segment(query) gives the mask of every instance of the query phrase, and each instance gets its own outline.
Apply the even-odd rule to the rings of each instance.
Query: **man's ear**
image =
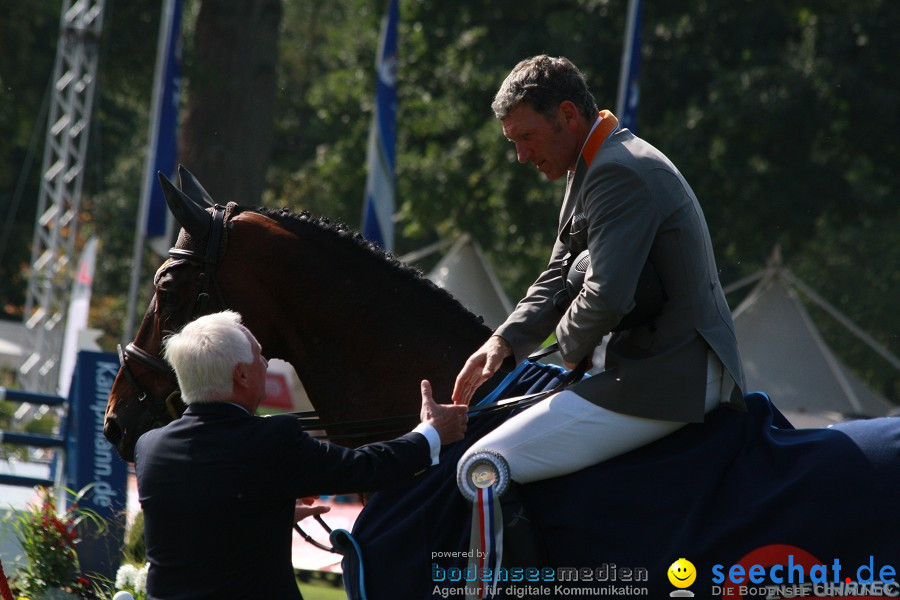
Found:
[[[235,387],[245,388],[248,386],[249,376],[247,369],[247,365],[239,363],[233,368],[233,383]]]
[[[566,100],[561,102],[558,108],[558,112],[566,126],[574,126],[578,124],[579,116],[579,112],[577,106],[572,101]]]

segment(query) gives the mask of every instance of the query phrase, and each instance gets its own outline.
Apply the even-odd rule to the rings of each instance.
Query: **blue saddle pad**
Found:
[[[570,583],[582,592],[600,590],[588,586],[619,586],[618,595],[629,585],[658,598],[675,590],[666,575],[674,560],[684,557],[696,567],[697,579],[690,589],[699,597],[711,597],[718,579],[734,565],[753,559],[777,565],[806,556],[831,565],[837,559],[851,577],[871,561],[876,571],[887,564],[900,573],[900,419],[890,418],[851,422],[826,429],[795,430],[764,394],[748,394],[746,414],[723,406],[709,414],[704,424],[692,424],[657,442],[580,472],[521,486],[521,494],[539,528],[548,551],[547,568],[556,573],[561,568],[586,569],[594,580]],[[443,598],[434,573],[466,568],[470,529],[471,507],[458,492],[455,480],[456,461],[471,444],[508,417],[509,412],[472,418],[466,440],[444,447],[439,465],[407,484],[374,494],[352,529],[363,559],[350,554],[342,561],[348,598]],[[527,394],[557,382],[562,373],[556,367],[533,365],[502,396]],[[626,581],[623,573],[644,575],[644,581]]]

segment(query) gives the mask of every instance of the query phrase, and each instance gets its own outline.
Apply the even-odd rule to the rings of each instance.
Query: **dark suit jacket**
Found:
[[[743,408],[743,375],[732,319],[718,278],[711,242],[702,210],[692,190],[678,170],[662,153],[624,128],[610,133],[616,118],[604,110],[604,119],[590,136],[569,181],[560,216],[560,229],[547,270],[537,279],[511,316],[496,332],[511,344],[517,361],[528,355],[555,329],[563,358],[574,363],[588,355],[634,306],[635,291],[642,268],[649,259],[659,276],[667,299],[660,314],[653,322],[613,334],[608,342],[604,372],[576,386],[575,391],[598,405],[636,416],[677,421],[703,421],[708,348],[712,348],[736,383],[730,402]],[[553,296],[565,285],[559,269],[567,251],[575,255],[588,248],[592,262],[581,291],[561,318],[553,304]]]
[[[148,579],[149,597],[163,599],[300,598],[291,564],[291,542],[294,505],[298,497],[375,490],[409,479],[430,465],[428,440],[414,432],[392,441],[373,444],[353,450],[315,440],[302,431],[296,418],[289,416],[257,417],[248,415],[240,406],[223,403],[189,405],[182,418],[145,434],[137,441],[135,462],[140,502],[144,511],[146,551],[151,566]]]

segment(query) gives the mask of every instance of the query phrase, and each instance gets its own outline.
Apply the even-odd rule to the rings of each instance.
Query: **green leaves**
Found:
[[[17,572],[16,576],[18,589],[31,597],[39,597],[43,591],[53,588],[65,588],[78,583],[79,565],[75,547],[79,541],[80,527],[82,522],[90,523],[95,533],[103,534],[107,526],[104,520],[94,511],[80,507],[78,503],[89,490],[90,485],[77,493],[65,490],[72,498],[65,510],[60,513],[49,488],[37,488],[39,504],[23,511],[11,512],[8,517],[29,563]]]

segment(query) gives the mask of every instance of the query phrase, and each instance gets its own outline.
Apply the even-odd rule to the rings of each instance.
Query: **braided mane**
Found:
[[[343,223],[322,216],[316,217],[305,211],[295,213],[286,208],[276,209],[265,207],[252,208],[238,206],[234,212],[234,216],[243,212],[255,212],[272,219],[288,231],[302,235],[308,235],[310,230],[333,238],[336,244],[341,244],[373,259],[377,263],[411,283],[430,289],[438,299],[454,309],[473,318],[482,319],[474,315],[453,296],[426,277],[422,271],[398,260],[394,255],[368,240],[359,232]]]

